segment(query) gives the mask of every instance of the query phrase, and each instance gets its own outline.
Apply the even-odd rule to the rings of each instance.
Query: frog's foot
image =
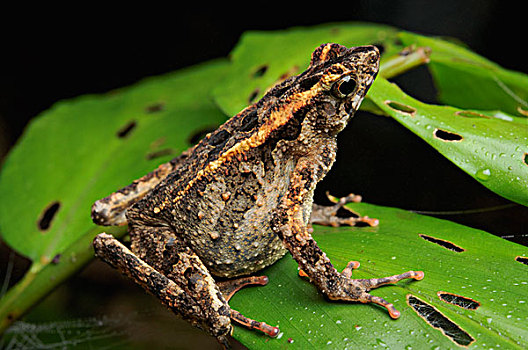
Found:
[[[234,294],[241,289],[246,286],[253,285],[266,285],[269,280],[267,276],[249,276],[251,277],[246,277],[229,280],[225,281],[220,281],[216,283],[222,293],[226,301],[229,301]]]
[[[243,287],[251,285],[266,285],[269,281],[267,276],[253,276],[249,277],[245,277],[216,283],[227,302],[229,301],[233,295]],[[258,330],[272,337],[279,335],[279,328],[271,326],[263,322],[256,321],[246,317],[239,312],[231,308],[230,313],[231,320],[236,322],[248,328]]]
[[[380,297],[374,296],[368,293],[372,289],[377,288],[384,285],[396,283],[404,279],[411,279],[419,280],[423,279],[424,275],[423,271],[408,271],[404,273],[383,278],[363,279],[349,279],[353,269],[360,265],[356,262],[350,262],[344,270],[333,289],[325,293],[329,299],[336,300],[354,301],[364,303],[374,303],[386,308],[393,319],[399,318],[400,313],[392,304]]]
[[[361,201],[361,196],[353,194],[338,199],[327,194],[328,199],[336,204],[329,206],[324,206],[316,204],[313,204],[310,220],[311,224],[316,224],[335,227],[347,225],[350,226],[354,226],[359,223],[363,223],[372,226],[376,226],[380,223],[378,219],[370,218],[367,216],[361,216],[344,206],[348,203],[356,203]]]
[[[272,337],[276,337],[280,331],[278,327],[271,326],[263,322],[256,321],[252,319],[246,317],[239,312],[235,310],[231,309],[231,320],[248,328],[258,330]]]

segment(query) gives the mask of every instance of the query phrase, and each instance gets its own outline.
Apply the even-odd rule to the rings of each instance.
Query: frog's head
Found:
[[[345,127],[347,123],[356,111],[378,73],[380,55],[378,49],[374,46],[363,46],[348,48],[338,44],[331,43],[320,46],[313,52],[310,65],[307,70],[297,76],[290,78],[269,91],[267,96],[275,97],[275,105],[270,120],[276,119],[281,121],[276,124],[286,123],[290,127],[298,128],[301,137],[311,138],[315,135],[324,135],[334,136]],[[261,101],[267,101],[266,97]]]
[[[313,112],[306,115],[307,119],[304,124],[310,123],[313,128],[321,132],[333,135],[342,130],[357,110],[378,73],[380,56],[378,49],[374,46],[363,46],[348,48],[338,44],[326,44],[320,46],[313,52],[310,67],[303,73],[297,77],[296,82],[307,96],[311,96],[311,102],[306,103]]]
[[[299,75],[291,77],[272,87],[261,100],[241,112],[240,118],[235,118],[232,125],[225,126],[224,129],[233,128],[250,136],[247,143],[255,147],[270,139],[296,140],[315,149],[320,138],[334,137],[342,130],[358,108],[375,78],[379,68],[380,53],[375,46],[363,46],[348,48],[338,44],[323,44],[313,51],[309,67]]]

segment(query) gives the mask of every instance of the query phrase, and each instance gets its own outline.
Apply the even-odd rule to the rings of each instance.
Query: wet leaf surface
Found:
[[[523,160],[528,150],[528,119],[505,114],[497,111],[469,111],[449,106],[442,106],[426,104],[412,98],[399,89],[395,84],[391,84],[382,78],[378,78],[369,92],[370,99],[382,110],[393,117],[424,140],[480,183],[496,193],[517,203],[528,205],[528,167]]]
[[[362,215],[379,218],[380,226],[372,228],[328,228],[314,225],[314,236],[339,271],[351,260],[357,260],[362,264],[353,274],[353,278],[372,278],[401,273],[410,269],[425,271],[425,278],[420,281],[407,281],[373,290],[373,294],[391,301],[402,314],[399,320],[392,320],[384,309],[373,305],[326,301],[307,280],[298,276],[297,265],[289,255],[263,272],[271,279],[268,286],[243,289],[232,298],[231,306],[245,315],[281,327],[280,339],[274,339],[237,327],[233,335],[250,348],[285,348],[292,339],[294,348],[320,348],[328,345],[332,348],[349,349],[378,347],[395,349],[448,348],[471,344],[469,348],[525,348],[528,344],[528,330],[525,325],[528,320],[528,277],[526,266],[515,261],[516,256],[528,256],[527,248],[501,239],[484,232],[447,221],[411,213],[402,210],[360,203],[349,206]],[[423,233],[465,249],[461,253],[422,238]],[[439,297],[439,292],[460,296],[447,301]],[[471,303],[463,303],[462,298],[469,298],[480,307],[460,307]]]
[[[405,46],[412,45],[429,47],[431,51],[430,61],[428,67],[433,77],[436,87],[439,91],[439,100],[443,103],[465,109],[500,110],[508,114],[527,117],[523,112],[528,110],[528,76],[524,73],[512,71],[504,68],[471,51],[462,45],[436,38],[427,37],[407,32],[400,32],[398,36]]]

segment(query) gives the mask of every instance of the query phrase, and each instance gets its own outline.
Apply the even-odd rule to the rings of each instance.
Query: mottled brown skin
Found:
[[[335,160],[336,136],[345,126],[359,106],[377,73],[380,53],[372,46],[347,48],[337,44],[325,44],[314,50],[308,70],[276,85],[260,100],[233,117],[191,149],[130,185],[95,203],[92,209],[93,222],[105,225],[129,224],[131,251],[108,235],[102,233],[94,241],[96,254],[144,287],[175,312],[215,337],[227,347],[226,335],[232,330],[231,320],[273,335],[278,334],[278,329],[246,318],[230,308],[226,300],[241,286],[252,283],[265,284],[267,280],[245,280],[234,287],[227,283],[217,284],[212,276],[235,277],[250,274],[273,263],[289,251],[305,275],[330,299],[376,303],[387,308],[392,318],[400,315],[386,300],[367,294],[370,289],[406,278],[422,279],[424,273],[411,271],[400,275],[380,279],[360,280],[351,279],[351,271],[359,265],[352,261],[342,273],[338,272],[311,236],[309,227],[315,186],[327,173]],[[313,216],[315,221],[333,225],[354,223],[360,221],[375,224],[371,218],[356,218],[342,221],[319,207]],[[335,207],[358,198],[352,196]]]

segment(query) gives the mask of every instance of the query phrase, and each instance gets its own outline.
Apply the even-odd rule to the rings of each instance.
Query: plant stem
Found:
[[[429,57],[431,53],[430,49],[426,47],[417,47],[412,46],[403,50],[398,54],[385,59],[383,63],[380,66],[380,70],[379,75],[382,77],[387,79],[392,78],[403,73],[421,65],[429,62]],[[367,98],[362,103],[360,107],[361,110],[376,114],[382,116],[389,116],[369,99],[367,93]]]
[[[429,58],[431,54],[431,49],[427,47],[417,47],[411,46],[401,51],[398,55],[390,57],[381,64],[380,69],[380,75],[385,78],[391,78],[401,74],[423,64],[429,63]]]
[[[95,236],[102,231],[100,227],[94,227],[65,250],[56,261],[45,264],[33,263],[30,269],[19,282],[6,293],[2,298],[0,302],[0,334],[2,334],[12,323],[23,315],[33,306],[55,289],[59,285],[72,275],[84,267],[94,256],[93,248],[91,244]],[[123,236],[126,232],[126,228],[120,227],[118,228],[112,228],[106,231],[117,237]]]

